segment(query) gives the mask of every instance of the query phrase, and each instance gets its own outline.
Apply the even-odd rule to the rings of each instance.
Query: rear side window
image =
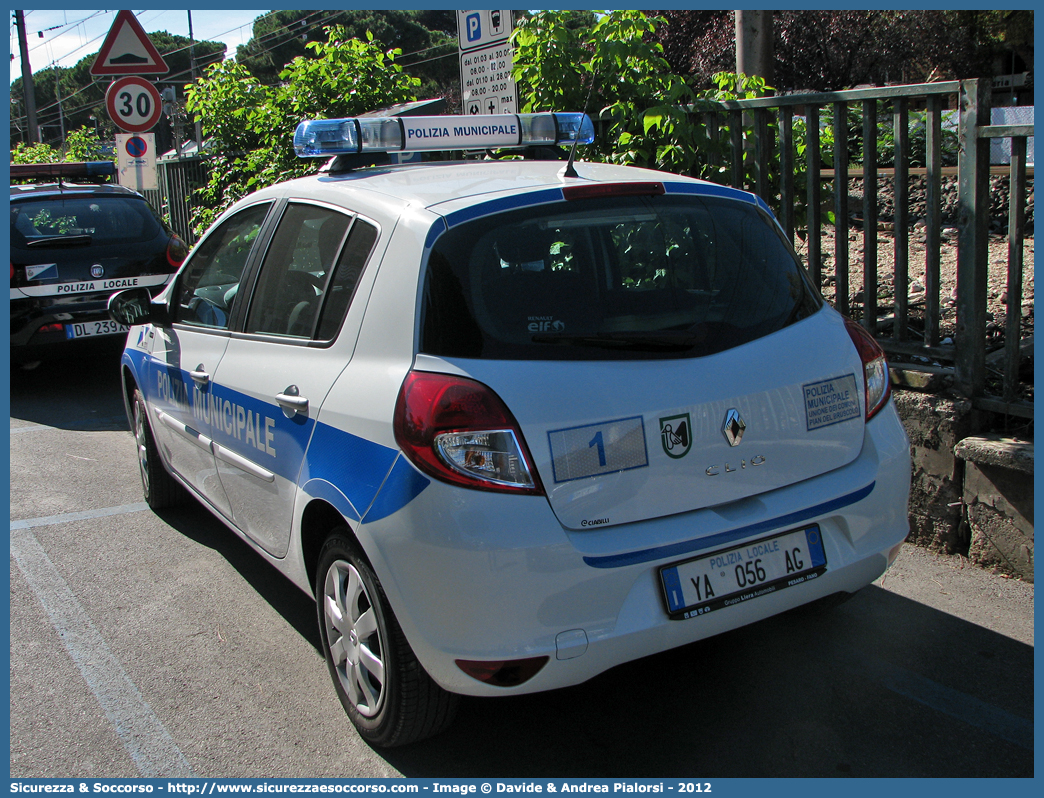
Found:
[[[665,196],[645,199],[605,199],[550,205],[481,219],[458,227],[439,238],[429,258],[420,351],[439,356],[505,359],[637,359],[702,356],[729,349],[771,333],[813,313],[821,304],[792,251],[766,213],[751,205],[715,198]]]
[[[60,246],[62,238],[89,237],[92,245],[144,242],[151,240],[161,233],[163,227],[150,206],[142,199],[120,196],[65,196],[11,203],[11,243],[21,248],[28,246],[40,247],[52,242]]]
[[[262,264],[246,322],[245,332],[308,339],[330,340],[335,337],[347,312],[359,277],[377,236],[376,228],[365,221],[333,209],[306,203],[291,203],[280,221]]]

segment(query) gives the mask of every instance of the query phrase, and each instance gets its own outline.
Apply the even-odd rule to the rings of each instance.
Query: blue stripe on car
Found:
[[[355,519],[376,520],[396,512],[415,498],[431,482],[407,465],[404,471],[401,463],[397,463],[398,451],[362,438],[325,424],[318,424],[308,451],[308,458],[299,482],[309,494],[318,496],[316,482],[326,482],[348,500]],[[323,497],[330,501],[330,491],[324,490]],[[332,504],[344,513],[343,508],[331,500]]]
[[[327,500],[349,520],[379,519],[398,511],[422,491],[431,482],[404,463],[396,467],[397,449],[386,447],[298,414],[288,419],[280,407],[211,382],[206,391],[198,389],[188,373],[132,348],[124,352],[150,404],[192,426],[221,445],[285,479],[299,485],[313,496]]]
[[[471,220],[495,213],[564,200],[564,196],[561,188],[553,188],[477,203],[445,215],[446,226],[450,228]],[[725,197],[749,203],[758,203],[767,209],[766,205],[748,192],[725,186],[708,183],[664,182],[666,193]],[[429,232],[425,247],[430,247],[442,231],[433,227]]]
[[[446,221],[447,226],[451,228],[462,223],[487,215],[525,207],[559,201],[563,200],[563,193],[561,188],[554,188],[500,198],[485,202],[478,203],[448,214],[444,217]]]
[[[603,556],[584,556],[584,562],[590,566],[603,569],[623,567],[668,558],[674,558],[714,548],[758,534],[801,523],[856,503],[870,495],[877,482],[873,482],[863,488],[832,500],[785,515],[702,538],[620,554]]]
[[[748,192],[722,185],[705,183],[671,182],[664,182],[665,191],[669,194],[691,194],[695,195],[723,197],[736,200],[750,204],[756,202],[756,198]]]

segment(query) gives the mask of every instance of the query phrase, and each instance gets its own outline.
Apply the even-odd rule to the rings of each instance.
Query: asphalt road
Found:
[[[193,505],[156,515],[143,505],[133,447],[119,396],[115,350],[89,358],[43,364],[33,372],[11,372],[11,750],[11,777],[666,777],[1024,777],[1033,776],[1033,587],[907,546],[888,574],[844,605],[825,613],[796,612],[615,669],[579,687],[537,695],[496,700],[464,699],[455,725],[439,738],[384,754],[360,742],[340,708],[317,646],[313,604],[200,507]]]

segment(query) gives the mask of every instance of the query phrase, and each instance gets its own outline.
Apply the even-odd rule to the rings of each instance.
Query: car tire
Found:
[[[140,473],[145,500],[154,511],[178,505],[184,496],[184,489],[167,471],[160,458],[148,418],[144,398],[140,390],[135,388],[132,399],[132,422]]]
[[[346,527],[332,532],[321,549],[317,571],[315,589],[321,640],[328,668],[341,703],[358,732],[367,742],[379,747],[400,746],[436,735],[449,725],[455,714],[459,697],[444,690],[431,679],[412,651],[391,609],[381,583]]]

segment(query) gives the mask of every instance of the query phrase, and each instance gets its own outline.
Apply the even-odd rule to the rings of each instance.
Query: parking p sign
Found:
[[[464,51],[498,42],[505,41],[510,35],[512,28],[510,10],[457,10],[459,50]]]

